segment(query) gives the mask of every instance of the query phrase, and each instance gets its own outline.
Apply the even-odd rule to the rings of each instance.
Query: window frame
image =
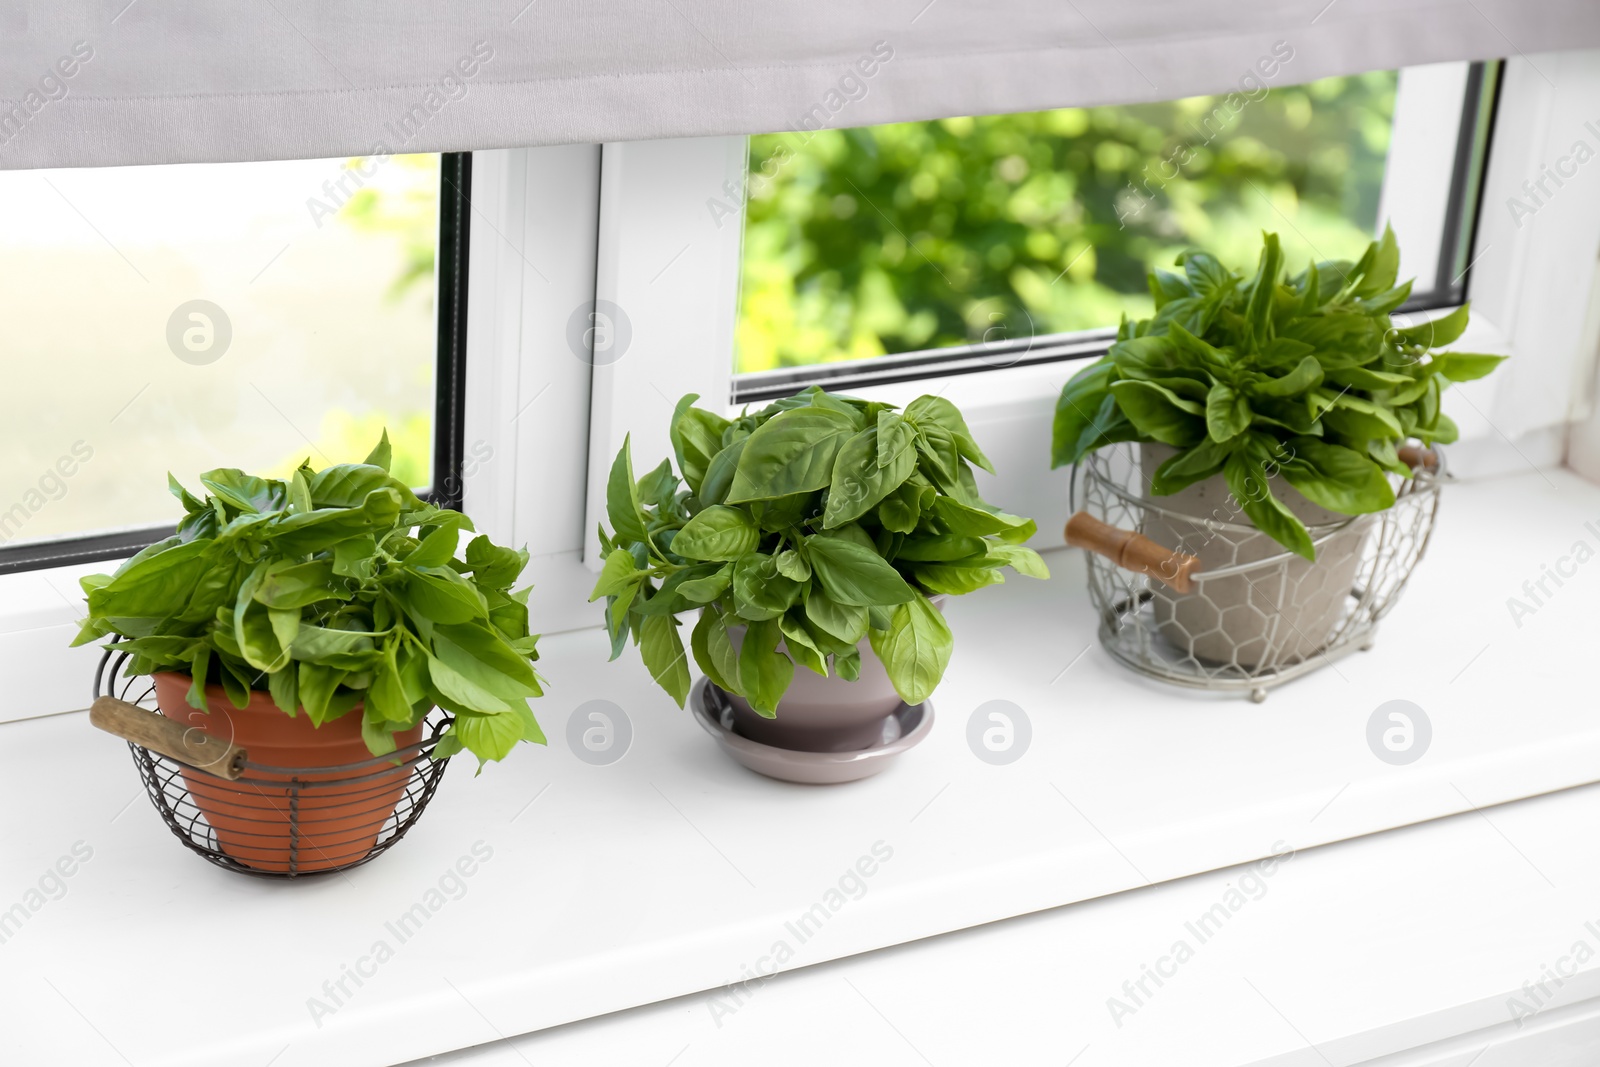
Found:
[[[439,224],[435,265],[435,393],[432,468],[435,484],[418,490],[421,496],[442,507],[459,507],[463,488],[458,474],[463,458],[464,396],[468,262],[471,238],[466,191],[471,187],[472,153],[444,153],[440,159]],[[166,524],[58,537],[0,546],[0,575],[72,565],[123,559],[175,533],[175,525]]]

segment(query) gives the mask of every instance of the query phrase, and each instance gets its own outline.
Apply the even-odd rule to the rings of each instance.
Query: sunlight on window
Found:
[[[179,513],[165,489],[168,470],[193,487],[198,472],[224,465],[282,476],[308,456],[315,465],[362,459],[385,425],[394,444],[396,472],[420,486],[430,483],[435,354],[434,261],[439,209],[439,156],[430,156],[0,173],[0,252],[7,388],[0,395],[7,459],[0,473],[0,544],[169,522]]]

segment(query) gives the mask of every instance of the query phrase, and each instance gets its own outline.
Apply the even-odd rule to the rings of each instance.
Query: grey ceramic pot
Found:
[[[902,702],[867,638],[859,643],[861,666],[859,678],[850,682],[834,674],[824,677],[796,664],[791,684],[778,705],[775,718],[763,717],[737,694],[727,693],[735,731],[751,740],[779,748],[801,751],[838,753],[864,750],[882,743]],[[736,650],[742,647],[744,627],[729,627],[729,637]],[[944,596],[929,599],[942,612]],[[780,642],[779,651],[787,652],[786,645]]]
[[[1313,504],[1279,476],[1272,481],[1273,494],[1318,537],[1328,531],[1315,528],[1350,522],[1319,546],[1316,563],[1291,554],[1272,564],[1231,576],[1205,579],[1205,572],[1282,557],[1287,550],[1261,532],[1214,531],[1181,517],[1190,515],[1249,527],[1251,521],[1239,510],[1221,474],[1169,496],[1155,496],[1145,489],[1145,500],[1172,515],[1146,510],[1141,532],[1158,544],[1199,557],[1201,564],[1194,593],[1180,594],[1159,583],[1152,583],[1152,607],[1160,634],[1184,653],[1212,664],[1232,664],[1251,672],[1291,665],[1316,654],[1334,638],[1345,620],[1346,607],[1375,516],[1348,517]],[[1160,443],[1140,445],[1144,480],[1176,450]]]

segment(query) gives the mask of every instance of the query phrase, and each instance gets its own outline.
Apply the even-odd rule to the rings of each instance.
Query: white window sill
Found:
[[[599,1062],[737,1067],[803,1067],[830,1062],[901,1064],[1073,1064],[1077,1067],[1328,1067],[1581,1067],[1600,1045],[1600,966],[1577,966],[1576,944],[1600,952],[1600,849],[1573,841],[1570,830],[1600,821],[1600,787],[1590,786],[1305,851],[1270,867],[1236,867],[788,972],[739,990],[701,993],[426,1060],[431,1067],[584,1067]],[[1201,936],[1194,925],[1210,913],[1214,924]]]
[[[456,767],[409,838],[373,865],[294,885],[223,873],[185,852],[149,808],[123,746],[69,714],[3,726],[0,800],[10,812],[4,910],[79,840],[94,856],[2,946],[10,1048],[19,1061],[156,1065],[387,1064],[669,999],[736,981],[878,841],[894,855],[787,965],[796,968],[1262,858],[1280,842],[1299,850],[1600,779],[1600,729],[1577,679],[1593,651],[1592,598],[1600,567],[1587,565],[1518,629],[1505,602],[1581,539],[1599,545],[1600,489],[1562,471],[1449,487],[1433,547],[1372,650],[1276,691],[1265,704],[1203,699],[1138,680],[1099,652],[1076,553],[1051,552],[1051,582],[1016,580],[949,605],[958,646],[929,739],[883,776],[851,786],[809,789],[766,781],[730,763],[692,721],[652,685],[634,653],[608,666],[606,642],[592,630],[547,638],[541,663],[551,695],[536,708],[552,741],[482,773]],[[384,926],[412,907],[481,839],[494,856],[319,1027],[306,1003],[391,935]],[[563,745],[566,717],[593,698],[613,700],[633,719],[633,750],[609,768],[582,764]],[[1430,714],[1435,734],[1427,756],[1406,768],[1384,765],[1366,748],[1367,717],[1391,698],[1412,700]],[[1005,768],[981,763],[966,746],[967,717],[993,698],[1014,702],[1032,718],[1033,746]],[[1508,848],[1497,863],[1511,870],[1523,862]]]

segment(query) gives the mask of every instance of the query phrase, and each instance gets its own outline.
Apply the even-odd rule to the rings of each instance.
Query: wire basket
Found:
[[[266,877],[296,877],[347,870],[373,860],[398,842],[418,819],[433,796],[449,761],[429,758],[452,717],[436,708],[419,727],[420,739],[383,756],[333,766],[281,767],[250,761],[247,750],[163,716],[155,709],[155,687],[149,676],[119,676],[129,655],[112,648],[103,656],[95,674],[93,724],[125,739],[150,799],[173,834],[191,851],[228,870]]]
[[[1319,668],[1355,650],[1370,648],[1379,622],[1392,609],[1429,541],[1437,513],[1440,486],[1448,477],[1438,450],[1401,449],[1413,477],[1389,476],[1395,490],[1395,506],[1373,515],[1346,517],[1322,511],[1285,486],[1273,487],[1305,521],[1317,553],[1315,564],[1289,551],[1248,522],[1218,476],[1171,497],[1148,493],[1149,473],[1171,451],[1157,445],[1117,444],[1098,449],[1073,468],[1072,500],[1076,513],[1067,526],[1067,542],[1088,549],[1088,590],[1100,619],[1099,640],[1112,657],[1137,672],[1175,685],[1220,692],[1243,692],[1259,703],[1276,686]]]

